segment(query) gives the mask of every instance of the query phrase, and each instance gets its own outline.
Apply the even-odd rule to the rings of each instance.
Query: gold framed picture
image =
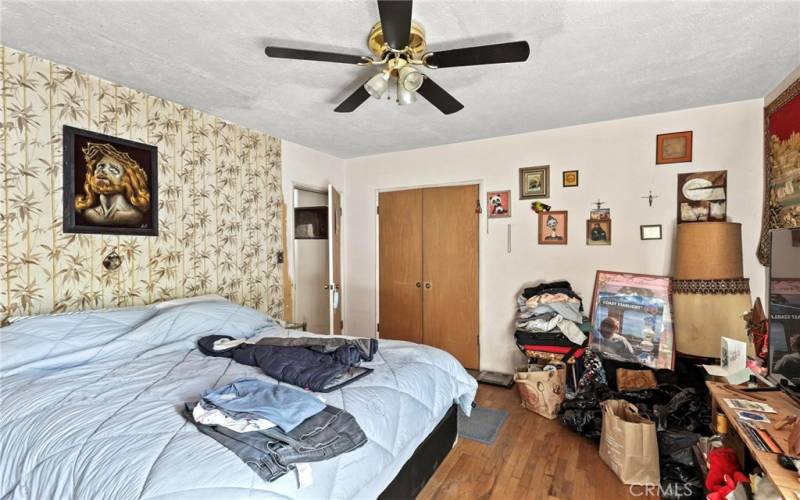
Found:
[[[538,214],[538,243],[544,245],[566,245],[568,242],[568,211],[550,211],[544,212]]]
[[[586,221],[586,244],[591,246],[600,245],[611,245],[611,239],[612,235],[611,228],[611,219],[599,220],[590,220],[592,219]]]
[[[683,132],[661,134],[657,135],[656,164],[664,164],[692,162],[692,147],[693,131],[685,131]]]
[[[541,166],[527,167],[519,169],[520,199],[549,198],[549,165]]]
[[[568,171],[562,171],[562,187],[579,187],[579,170],[570,170]]]

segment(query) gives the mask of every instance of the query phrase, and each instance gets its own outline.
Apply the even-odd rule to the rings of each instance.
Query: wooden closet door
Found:
[[[480,194],[477,185],[434,188],[423,189],[423,343],[451,352],[465,367],[478,369],[479,364],[478,331],[478,240],[479,216],[474,212]]]
[[[422,326],[422,190],[410,190],[379,193],[379,330],[380,338],[411,341],[418,343],[423,343]]]

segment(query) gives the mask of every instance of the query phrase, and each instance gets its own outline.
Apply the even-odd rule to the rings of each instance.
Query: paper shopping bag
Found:
[[[555,419],[564,399],[566,375],[566,369],[562,363],[553,371],[538,371],[532,372],[522,371],[516,372],[514,379],[516,383],[522,402],[523,407],[549,419]]]
[[[625,485],[656,485],[660,484],[659,455],[655,423],[639,415],[636,406],[624,400],[608,400],[601,403],[603,416],[600,448],[599,451],[601,459],[611,468]]]

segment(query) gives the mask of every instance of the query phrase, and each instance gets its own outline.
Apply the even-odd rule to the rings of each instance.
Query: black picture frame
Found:
[[[568,170],[562,172],[562,187],[579,187],[579,170]],[[574,183],[568,182],[567,177],[574,173],[575,179]]]
[[[63,232],[70,233],[113,235],[158,236],[158,148],[155,146],[64,125],[63,130]],[[86,173],[85,159],[79,158],[75,155],[83,155],[83,151],[75,144],[90,141],[107,143],[133,155],[139,165],[147,176],[147,187],[150,195],[149,208],[140,227],[89,224],[75,208],[76,191],[78,181],[82,184]],[[77,173],[76,169],[83,169]]]
[[[663,230],[661,224],[652,224],[650,225],[640,225],[640,240],[646,241],[657,240],[661,240],[663,237]],[[658,228],[658,237],[645,237],[645,230],[654,228]]]

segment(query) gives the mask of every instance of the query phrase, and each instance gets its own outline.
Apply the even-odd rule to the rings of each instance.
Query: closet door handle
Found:
[[[324,284],[323,287],[324,290],[329,290],[330,288],[329,284]]]
[[[416,286],[417,288],[421,288],[422,285],[421,282],[416,282]]]
[[[431,289],[432,287],[432,283],[430,282],[426,282],[425,284],[425,288],[427,289]]]

